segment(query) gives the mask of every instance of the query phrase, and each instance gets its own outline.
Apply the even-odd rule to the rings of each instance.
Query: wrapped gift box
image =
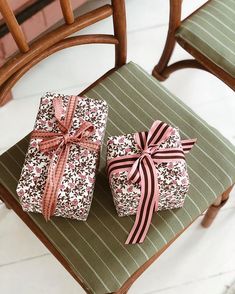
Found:
[[[186,163],[185,161],[174,161],[170,162],[163,162],[156,165],[158,177],[159,194],[158,211],[162,210],[178,208],[183,206],[186,194],[189,188],[189,180]],[[141,193],[140,183],[131,183],[127,178],[128,173],[127,169],[122,171],[114,172],[110,175],[110,185],[114,202],[119,217],[131,215],[135,215],[138,207]],[[140,154],[141,152],[134,139],[135,133],[129,134],[109,137],[107,145],[107,161],[110,162],[113,158],[122,157],[128,155]],[[159,145],[159,149],[168,148],[182,148],[179,132],[178,128],[173,128],[173,131],[166,141]]]
[[[149,131],[110,137],[107,144],[107,162],[110,185],[116,209],[119,216],[126,216],[136,214],[135,222],[127,239],[126,244],[142,243],[148,231],[154,211],[166,209],[170,209],[182,207],[189,187],[189,181],[185,159],[185,153],[189,152],[196,141],[195,139],[181,140],[178,129],[170,126],[165,123],[158,120],[153,123]]]
[[[57,193],[53,196],[56,200],[56,205],[54,208],[53,215],[76,219],[85,221],[87,219],[92,200],[96,173],[99,156],[99,148],[102,143],[106,125],[108,110],[106,102],[102,100],[73,96],[69,96],[52,93],[47,93],[43,98],[42,96],[33,134],[30,141],[28,150],[17,189],[17,192],[24,211],[42,213],[42,207],[45,200],[43,197],[49,197],[45,191],[45,186],[47,182],[52,186],[52,190],[57,186]],[[66,122],[67,108],[72,97],[73,97],[75,102],[74,110],[69,129],[66,136],[66,129],[62,135],[63,127],[59,127],[59,121],[56,119],[55,112],[54,102],[60,100],[57,111],[59,116],[61,116],[61,126]],[[62,156],[59,152],[63,152],[65,143],[69,144],[67,158],[63,170],[54,171],[56,165],[62,160]],[[43,132],[55,134],[56,138],[51,138],[50,147],[45,144],[41,146],[43,138],[37,134],[43,133]],[[88,126],[88,130],[83,131],[83,135],[78,134],[74,142],[68,136],[77,133],[86,123]],[[88,124],[92,123],[93,131],[89,132],[91,129]],[[93,150],[93,146],[98,146],[97,150]],[[82,136],[89,136],[89,138],[82,138]],[[42,152],[41,147],[47,149]],[[58,171],[62,173],[59,178]],[[47,142],[47,136],[43,141]],[[53,180],[48,179],[49,175]],[[53,148],[54,144],[58,147]]]

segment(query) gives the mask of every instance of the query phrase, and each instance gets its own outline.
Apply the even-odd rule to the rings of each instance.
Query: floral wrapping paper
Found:
[[[186,194],[189,188],[189,179],[185,160],[180,162],[161,163],[156,166],[158,176],[159,196],[158,211],[162,210],[178,208],[183,206]],[[109,179],[114,202],[119,217],[136,214],[141,194],[140,183],[132,183],[127,180],[128,171],[122,171],[120,172],[112,173]],[[140,151],[134,140],[134,134],[128,134],[126,135],[108,137],[107,150],[107,161],[117,157],[128,155],[139,154]],[[174,128],[172,133],[167,140],[160,145],[158,149],[165,148],[173,148],[182,147],[179,132],[177,128]]]
[[[73,144],[70,148],[70,150],[64,171],[57,200],[57,203],[54,215],[85,221],[88,216],[92,200],[95,180],[95,176],[98,164],[99,156],[99,152],[89,150],[83,147]],[[52,156],[52,152],[43,153],[39,151],[39,144],[42,139],[36,138],[31,138],[25,160],[20,179],[17,187],[17,191],[23,210],[29,212],[42,212],[42,197],[47,177],[49,163]],[[80,97],[77,104],[74,115],[70,131],[72,133],[81,126],[84,121],[91,122],[95,128],[95,132],[90,139],[94,142],[102,144],[105,130],[108,112],[108,107],[105,101],[83,97]],[[56,119],[54,113],[53,102],[53,98],[61,97],[63,104],[62,116],[65,112],[66,106],[68,103],[69,96],[52,93],[47,93],[42,97],[34,128],[34,130],[40,130],[54,132],[59,131]]]

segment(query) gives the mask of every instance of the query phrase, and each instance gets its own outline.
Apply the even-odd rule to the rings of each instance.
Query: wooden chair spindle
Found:
[[[27,52],[29,49],[25,36],[19,24],[18,23],[16,18],[7,0],[1,0],[0,3],[0,11],[17,45],[20,51],[23,53]]]
[[[67,24],[71,24],[74,23],[74,15],[72,5],[70,0],[60,0],[60,3],[63,15],[65,20]]]

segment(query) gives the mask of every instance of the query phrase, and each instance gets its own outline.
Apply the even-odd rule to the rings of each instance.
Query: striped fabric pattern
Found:
[[[101,159],[101,168],[97,178],[94,196],[90,214],[87,222],[83,222],[55,217],[47,224],[41,214],[29,214],[32,219],[67,260],[76,274],[84,281],[91,293],[100,294],[114,292],[143,264],[187,226],[211,204],[215,198],[235,182],[235,147],[172,94],[167,91],[160,83],[135,64],[129,63],[121,68],[101,82],[87,93],[88,97],[105,99],[109,106],[109,115],[105,143],[108,136],[147,130],[157,118],[169,124],[180,128],[182,139],[197,138],[197,143],[192,151],[187,156],[188,170],[191,182],[190,190],[183,208],[171,211],[162,211],[153,218],[147,237],[142,244],[130,245],[125,245],[125,240],[134,222],[134,217],[127,217],[119,218],[116,213],[112,199],[105,170],[105,144],[103,148]],[[27,136],[0,157],[0,181],[12,194],[17,199],[15,190],[20,174],[28,144]]]
[[[235,0],[211,0],[196,12],[184,21],[182,23],[180,27],[176,32],[176,36],[182,39],[193,47],[202,54],[233,77],[235,77]]]

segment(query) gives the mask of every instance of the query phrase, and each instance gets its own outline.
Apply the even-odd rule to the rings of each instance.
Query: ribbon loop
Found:
[[[88,122],[82,123],[75,133],[71,135],[71,127],[77,103],[79,97],[75,96],[71,96],[69,100],[64,119],[62,119],[62,115],[63,111],[61,98],[53,98],[53,104],[55,111],[55,115],[60,131],[57,133],[45,131],[41,131],[33,130],[31,138],[39,138],[43,140],[39,144],[39,150],[42,152],[53,152],[53,154],[48,167],[48,175],[42,199],[42,212],[46,220],[49,220],[52,215],[53,215],[56,208],[57,199],[60,185],[67,160],[71,145],[74,144],[78,145],[93,151],[99,151],[99,142],[93,142],[90,138],[95,132],[95,128],[92,123]]]

